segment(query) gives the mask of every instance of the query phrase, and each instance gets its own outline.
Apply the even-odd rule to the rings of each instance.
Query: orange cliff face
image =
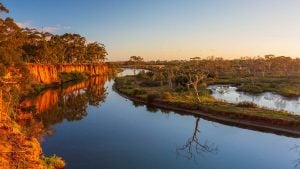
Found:
[[[59,73],[65,72],[68,73],[73,72],[86,73],[90,75],[90,76],[103,75],[107,74],[110,70],[109,66],[105,64],[62,64],[58,65],[44,64],[28,64],[28,69],[30,72],[33,78],[36,82],[45,84],[54,83],[60,83]]]

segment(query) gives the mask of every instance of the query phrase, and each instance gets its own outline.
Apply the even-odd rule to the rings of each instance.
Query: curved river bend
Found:
[[[38,126],[42,131],[31,131],[36,135],[41,137],[43,150],[46,155],[56,154],[66,160],[67,168],[74,169],[161,169],[254,169],[292,169],[300,165],[300,140],[296,138],[250,130],[222,124],[206,120],[202,118],[159,109],[135,103],[122,97],[112,90],[113,80],[106,77],[98,77],[86,82],[67,87],[63,89],[50,90],[43,92],[39,97],[27,101],[23,104],[37,104],[37,111],[34,121],[23,123],[32,123],[28,126]],[[132,70],[126,70],[120,75],[132,74]]]

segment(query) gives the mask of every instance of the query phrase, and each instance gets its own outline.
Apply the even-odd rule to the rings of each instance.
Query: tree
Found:
[[[61,36],[65,48],[64,53],[64,60],[68,63],[75,63],[73,62],[79,63],[84,61],[86,51],[85,42],[86,44],[86,39],[78,34],[73,34],[67,33]]]
[[[131,56],[129,61],[132,62],[133,62],[134,68],[134,73],[135,75],[135,71],[138,65],[139,65],[143,62],[143,58],[140,56]]]
[[[8,13],[9,13],[9,11],[0,1],[0,14],[1,12]]]
[[[90,43],[87,45],[87,49],[86,60],[91,63],[96,62],[94,63],[104,62],[104,61],[106,58],[107,53],[105,49],[104,45],[97,42],[92,42],[94,43]]]
[[[273,59],[276,57],[272,54],[268,54],[270,55],[265,55],[265,61],[267,65],[268,71],[268,73],[271,73],[273,61]]]
[[[187,74],[188,79],[188,83],[186,85],[189,90],[190,86],[192,86],[193,87],[196,98],[200,104],[202,102],[199,93],[199,84],[206,85],[205,80],[207,77],[208,79],[209,72],[210,71],[206,70],[204,66],[198,66],[197,62],[199,61],[192,60],[191,61],[187,66],[187,68],[182,68],[187,71],[184,73]]]

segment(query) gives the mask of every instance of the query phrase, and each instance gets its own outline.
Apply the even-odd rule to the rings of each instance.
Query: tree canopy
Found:
[[[22,28],[17,25],[13,19],[9,17],[5,18],[0,15],[0,67],[6,67],[12,64],[20,63],[24,62],[29,63],[48,63],[52,64],[69,63],[100,63],[105,61],[107,54],[106,50],[104,45],[98,42],[88,43],[85,37],[78,34],[66,33],[62,35],[58,35],[47,32],[40,31],[36,29],[30,28]],[[7,13],[10,11],[0,2],[0,13]]]

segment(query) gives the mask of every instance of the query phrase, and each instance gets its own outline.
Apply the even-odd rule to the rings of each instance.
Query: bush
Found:
[[[62,72],[62,74],[61,72],[59,76],[60,78],[62,83],[63,83],[76,80],[82,80],[86,78],[86,75],[82,73],[76,72],[69,72],[71,73]]]
[[[254,86],[250,84],[245,84],[243,85],[239,87],[238,86],[238,91],[243,91],[255,93],[262,93],[263,91],[263,90],[260,86],[256,85]]]
[[[134,89],[133,91],[133,95],[142,95],[147,93],[147,91],[142,89]]]
[[[160,86],[160,82],[159,81],[145,80],[147,81],[143,81],[140,85],[140,86],[147,87],[156,87]]]
[[[44,164],[45,168],[50,169],[61,169],[65,168],[65,162],[62,160],[63,159],[55,155],[54,155],[50,157],[43,156],[42,155],[41,160]]]
[[[149,71],[146,73],[149,78],[152,79],[154,75],[155,74],[151,71]]]
[[[163,92],[162,97],[164,99],[171,99],[172,98],[172,94],[169,92]]]
[[[146,72],[143,70],[137,74],[137,78],[140,79],[147,79],[148,78]]]
[[[175,89],[175,91],[179,93],[187,91],[187,88],[181,85],[178,85]]]
[[[243,101],[244,102],[240,102],[236,105],[239,107],[250,108],[257,108],[258,106],[256,104],[251,102]]]
[[[1,62],[0,64],[0,77],[4,76],[6,73],[6,68]]]
[[[45,87],[45,85],[41,84],[37,84],[33,85],[34,94],[35,93],[40,93]]]
[[[161,97],[160,96],[159,94],[148,94],[147,97],[147,101],[151,103],[152,102],[157,99]]]

